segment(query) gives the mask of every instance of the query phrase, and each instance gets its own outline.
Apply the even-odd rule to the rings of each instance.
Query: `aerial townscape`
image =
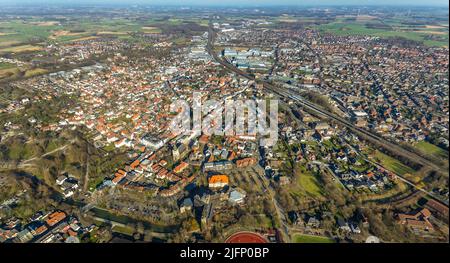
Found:
[[[98,6],[86,4],[72,5],[22,5],[0,2],[0,243],[122,243],[126,242],[193,243],[253,242],[262,243],[449,243],[449,7],[333,5],[329,6],[225,6],[129,4]],[[201,117],[207,118],[214,109],[221,114],[224,109],[206,105],[207,100],[262,101],[279,103],[277,119],[269,118],[270,123],[277,123],[276,140],[262,145],[260,133],[241,134],[176,133],[169,126],[180,111],[170,106],[178,100],[195,106],[194,93],[200,95]],[[249,116],[255,105],[248,107],[231,118],[238,123],[242,116]],[[226,124],[212,122],[211,127],[222,128]]]

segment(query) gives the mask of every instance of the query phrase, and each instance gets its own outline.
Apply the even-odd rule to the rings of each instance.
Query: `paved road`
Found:
[[[88,148],[88,153],[86,159],[86,169],[83,181],[83,190],[85,193],[88,189],[89,181],[89,166],[90,158],[90,154],[89,145]]]
[[[259,177],[264,187],[264,190],[268,193],[275,208],[280,224],[281,232],[284,242],[289,242],[291,241],[289,233],[289,226],[287,220],[286,214],[284,210],[279,204],[275,197],[275,191],[269,181],[268,178],[259,172],[255,172]]]

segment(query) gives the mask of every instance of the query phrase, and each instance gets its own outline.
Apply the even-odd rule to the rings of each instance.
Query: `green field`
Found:
[[[0,70],[3,69],[8,69],[16,67],[16,65],[14,64],[4,62],[0,62]]]
[[[156,34],[161,33],[168,27],[175,26],[179,26],[185,23],[197,23],[198,25],[207,26],[210,20],[191,17],[185,18],[181,18],[157,16],[153,18],[144,20],[121,18],[99,18],[91,19],[83,17],[75,21],[71,20],[62,22],[39,19],[35,17],[24,19],[15,19],[7,21],[0,21],[0,48],[13,48],[16,46],[21,46],[38,43],[44,43],[45,41],[66,42],[75,41],[81,38],[104,35],[117,37],[122,39],[126,38],[129,39],[131,34],[136,32],[145,33],[152,33]]]
[[[48,24],[34,24],[28,21],[27,22],[19,20],[10,20],[12,21],[4,22],[0,23],[0,32],[3,33],[0,37],[0,43],[25,43],[29,41],[43,41],[47,39],[51,35],[53,30],[56,30],[62,27],[58,25]]]
[[[13,78],[19,75],[20,74],[20,70],[18,68],[14,67],[12,68],[0,68],[0,79],[7,78]]]
[[[96,35],[111,35],[122,36],[126,35],[130,32],[144,32],[142,26],[152,26],[150,25],[135,22],[124,19],[108,19],[104,18],[97,21],[82,19],[76,22],[54,23],[50,21],[28,20],[24,21],[20,20],[13,20],[6,22],[0,22],[0,48],[11,48],[32,42],[56,41],[65,42]],[[160,32],[159,28],[155,28],[154,32]]]
[[[323,193],[320,184],[315,176],[311,172],[302,170],[297,173],[297,184],[293,185],[294,186],[290,189],[292,193],[298,195],[305,195],[305,194],[309,196],[319,198],[319,197],[323,197]]]
[[[112,230],[114,232],[120,233],[129,236],[133,236],[134,232],[135,232],[133,228],[132,227],[124,226],[119,226],[117,225],[113,227]]]
[[[330,238],[321,236],[317,236],[298,234],[294,234],[292,240],[295,243],[334,243],[334,240]]]
[[[312,195],[315,196],[322,196],[322,193],[321,188],[320,188],[316,178],[310,173],[307,173],[300,175],[299,182],[299,184],[305,189],[307,193]]]
[[[443,30],[436,32],[429,30],[425,30],[425,28],[404,28],[392,26],[392,29],[369,28],[366,23],[355,21],[347,21],[337,20],[337,21],[330,23],[317,26],[320,31],[340,35],[362,35],[375,36],[383,38],[398,37],[420,42],[428,46],[448,46],[449,43],[448,30]],[[438,37],[438,39],[428,39],[427,37],[433,36],[434,33],[434,37]]]
[[[377,150],[374,156],[376,160],[377,159],[380,164],[386,168],[400,175],[410,174],[414,174],[415,170],[403,164],[398,160],[387,155]]]
[[[146,27],[142,27],[143,32],[146,33],[153,34],[157,34],[162,33],[162,30],[160,28],[151,26],[144,26]]]
[[[449,155],[448,151],[446,151],[443,149],[437,146],[432,144],[425,141],[421,141],[416,144],[413,146],[423,153],[428,155],[432,155],[438,158],[440,158],[447,159]]]
[[[44,74],[48,72],[47,70],[39,68],[34,68],[36,69],[31,69],[26,71],[24,77],[31,77]]]
[[[41,47],[32,45],[19,45],[21,46],[16,46],[4,48],[0,49],[0,54],[3,53],[11,52],[14,53],[26,52],[33,51],[38,51],[42,49]]]

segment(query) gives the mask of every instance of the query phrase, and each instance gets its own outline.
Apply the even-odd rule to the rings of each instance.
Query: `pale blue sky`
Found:
[[[241,5],[318,5],[417,5],[435,5],[448,6],[448,0],[78,0],[74,1],[70,0],[0,0],[0,3],[7,4],[28,4],[32,3],[37,4],[37,3],[58,4],[64,3],[73,4],[146,4],[164,5],[166,4],[175,5]]]

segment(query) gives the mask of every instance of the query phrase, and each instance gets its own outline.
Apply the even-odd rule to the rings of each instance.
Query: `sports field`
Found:
[[[252,232],[239,232],[232,235],[226,239],[225,243],[268,243],[268,241],[262,236],[256,233]]]

